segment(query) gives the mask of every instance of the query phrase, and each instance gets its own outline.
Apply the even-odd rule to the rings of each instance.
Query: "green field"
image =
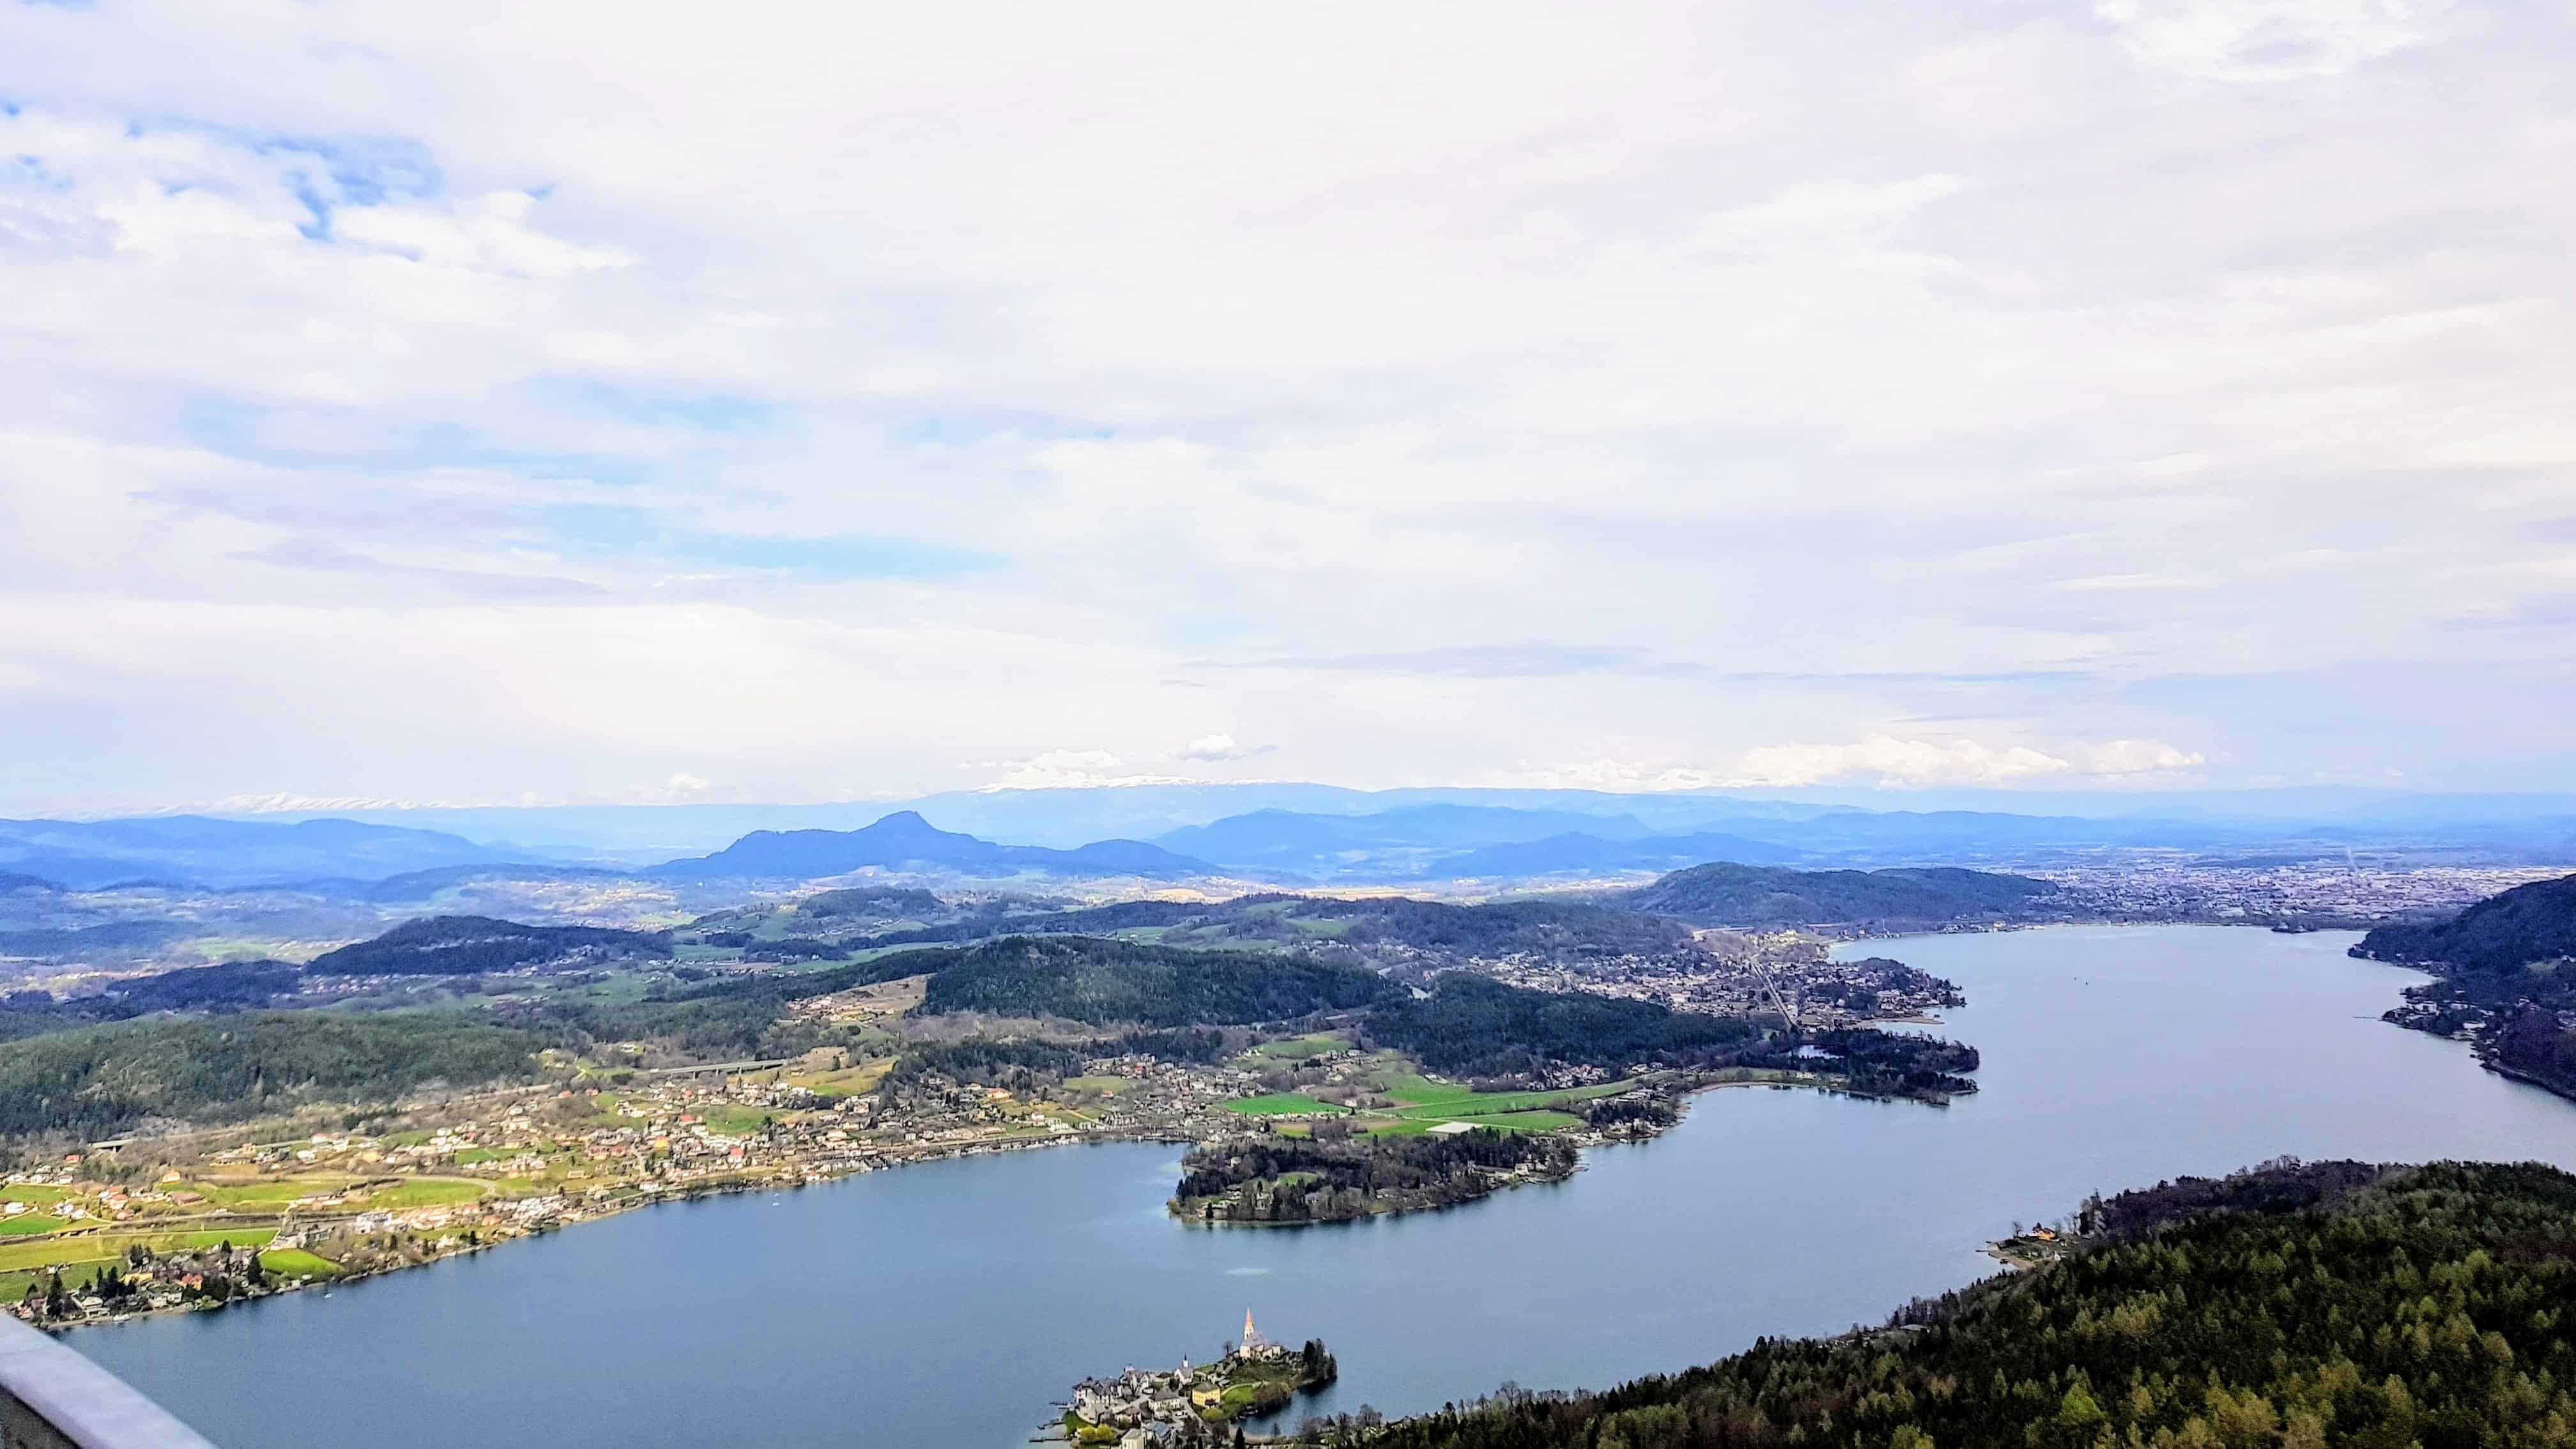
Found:
[[[775,1109],[718,1104],[706,1107],[699,1114],[709,1131],[728,1136],[748,1135],[759,1130],[765,1122],[779,1115]]]
[[[269,1272],[289,1277],[321,1277],[336,1276],[340,1271],[339,1265],[302,1249],[276,1249],[261,1253],[261,1265]]]
[[[1247,1056],[1270,1061],[1294,1061],[1328,1052],[1349,1049],[1353,1043],[1337,1033],[1318,1033],[1310,1035],[1264,1043],[1252,1048]]]
[[[416,1178],[375,1190],[368,1195],[365,1205],[370,1209],[392,1210],[470,1202],[485,1196],[485,1185],[478,1181],[450,1178]]]
[[[21,1236],[55,1231],[65,1226],[65,1220],[38,1213],[33,1212],[9,1218],[0,1218],[0,1236]]]
[[[1277,1093],[1234,1100],[1224,1104],[1227,1110],[1252,1116],[1295,1115],[1325,1115],[1342,1113],[1345,1109],[1302,1094],[1292,1093]]]
[[[314,1173],[244,1182],[200,1182],[187,1184],[185,1188],[201,1193],[209,1205],[235,1209],[279,1209],[299,1198],[341,1191],[363,1180],[353,1175],[338,1173]]]
[[[101,1266],[124,1264],[127,1246],[141,1241],[159,1254],[177,1249],[212,1247],[228,1241],[238,1248],[262,1247],[273,1237],[276,1230],[243,1228],[228,1231],[87,1233],[30,1243],[0,1244],[0,1301],[17,1302],[31,1285],[45,1281],[52,1269],[59,1267],[67,1284],[88,1278]]]

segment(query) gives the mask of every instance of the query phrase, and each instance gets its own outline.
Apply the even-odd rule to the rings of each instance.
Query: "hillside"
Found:
[[[971,1011],[1023,1016],[1048,1015],[1096,1024],[1129,1023],[1162,1027],[1284,1020],[1322,1011],[1374,1006],[1404,993],[1368,971],[1266,953],[1195,951],[1082,937],[1012,938],[979,944],[954,953],[920,953],[921,966],[934,968],[922,1009],[932,1014]],[[885,958],[878,967],[885,971],[918,958],[909,954]]]
[[[1147,843],[1127,840],[1098,841],[1070,849],[996,844],[970,835],[937,829],[917,813],[903,810],[857,830],[754,831],[713,855],[665,863],[647,874],[674,879],[814,879],[869,868],[903,867],[941,869],[972,875],[1007,876],[1025,872],[1070,876],[1139,876],[1169,878],[1210,874],[1208,864]]]
[[[2449,920],[2426,924],[2391,924],[2372,929],[2352,951],[2355,956],[2401,964],[2440,964],[2482,972],[2504,972],[2537,961],[2576,957],[2576,875],[2514,887],[2471,906]]]
[[[1673,872],[1646,886],[1621,893],[1616,899],[1631,909],[1709,925],[1765,926],[1950,922],[1967,919],[2001,919],[2019,917],[2056,890],[2048,883],[2024,877],[1953,868],[1900,868],[1871,871],[1803,871],[1719,862]]]
[[[2405,988],[2406,1005],[2385,1014],[2392,1023],[2445,1035],[2473,1037],[2481,1060],[2492,1069],[2576,1099],[2576,963],[2576,875],[2518,886],[2472,905],[2448,921],[2383,926],[2369,932],[2350,952],[2355,956],[2418,967],[2436,975],[2436,981]]]
[[[338,948],[314,959],[307,969],[315,975],[455,975],[502,971],[564,962],[667,958],[672,954],[668,943],[656,935],[604,928],[529,925],[475,916],[441,916],[410,921],[370,940]]]
[[[535,1033],[500,1027],[463,1013],[413,1013],[360,1016],[320,1012],[260,1012],[207,1021],[130,1022],[65,1031],[0,1045],[0,1136],[56,1130],[91,1137],[123,1132],[149,1120],[238,1120],[314,1098],[384,1098],[434,1082],[472,1083],[534,1077],[536,1052],[549,1043]]]
[[[2576,1342],[2566,1305],[2576,1302],[2576,1178],[2547,1167],[2448,1164],[2386,1171],[2346,1163],[2133,1193],[2105,1207],[2118,1229],[2029,1275],[2001,1278],[1901,1311],[1886,1330],[1834,1340],[1773,1340],[1707,1367],[1588,1394],[1519,1393],[1394,1425],[1368,1442],[1374,1449],[1710,1449],[1791,1444],[1821,1449],[1953,1449],[1957,1446],[2270,1446],[2446,1449],[2567,1443],[2576,1415]]]

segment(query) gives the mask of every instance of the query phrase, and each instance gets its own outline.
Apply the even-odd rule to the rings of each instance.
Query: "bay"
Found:
[[[1993,1271],[1980,1246],[2018,1224],[2066,1215],[2082,1196],[2279,1157],[2538,1159],[2576,1169],[2576,1104],[2481,1071],[2465,1047],[2377,1022],[2413,974],[2344,956],[2350,934],[2287,935],[2225,927],[2115,927],[1922,937],[1856,944],[1958,980],[1971,1000],[1936,1029],[1982,1049],[1981,1091],[1946,1108],[1758,1088],[1704,1093],[1680,1128],[1651,1144],[1595,1149],[1578,1177],[1447,1212],[1301,1230],[1190,1229],[1164,1215],[1178,1151],[1148,1144],[1061,1148],[927,1164],[799,1191],[665,1205],[385,1278],[228,1309],[75,1332],[69,1341],[232,1449],[486,1445],[1014,1446],[1074,1381],[1092,1373],[1213,1355],[1250,1309],[1274,1339],[1326,1338],[1341,1360],[1342,1382],[1292,1412],[1418,1411],[1515,1381],[1530,1387],[1594,1386],[1710,1360],[1767,1335],[1831,1333]]]

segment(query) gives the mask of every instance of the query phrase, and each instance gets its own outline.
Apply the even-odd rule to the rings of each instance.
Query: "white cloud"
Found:
[[[1994,786],[2072,772],[2076,767],[2067,759],[2023,745],[1996,747],[1965,739],[1935,741],[1881,736],[1846,745],[1782,744],[1747,750],[1738,763],[1732,784],[1752,786],[1794,786],[1858,780],[1896,787],[1943,785]]]
[[[993,762],[1003,773],[981,788],[985,791],[1121,787],[1142,785],[1188,783],[1184,778],[1119,771],[1120,757],[1104,750],[1057,750],[1047,751],[1025,760]]]
[[[1230,734],[1217,733],[1194,738],[1174,753],[1176,758],[1189,761],[1210,762],[1235,761],[1269,753],[1275,746],[1249,746],[1238,743]]]
[[[2451,8],[2447,0],[2101,0],[2096,12],[2119,28],[2130,51],[2147,64],[2205,78],[2235,81],[2274,81],[2332,75],[2437,38],[2439,18]]]
[[[2044,749],[2022,744],[1994,745],[1966,738],[1931,740],[1878,736],[1847,744],[1778,744],[1752,748],[1721,767],[1602,759],[1579,765],[1530,772],[1525,782],[1546,787],[1639,792],[1863,784],[1892,789],[1943,787],[2010,787],[2043,780],[2107,782],[2200,766],[2205,758],[2161,741],[2129,739]]]
[[[1147,777],[1042,754],[1068,732],[1124,760],[1170,762],[1179,710],[1336,780],[1382,785],[1521,777],[1523,760],[1670,761],[1535,772],[1650,789],[1771,777],[1992,780],[2376,778],[2399,763],[2426,788],[2576,784],[2560,561],[2576,511],[2571,165],[2564,8],[2121,0],[2100,13],[1912,6],[1854,33],[1787,6],[1515,7],[1484,26],[1388,28],[1366,7],[1304,6],[1245,21],[1178,5],[1120,27],[976,7],[700,15],[600,5],[387,7],[123,5],[0,7],[0,277],[0,804],[224,797],[627,799],[684,760],[735,799],[939,788],[970,758],[993,775],[1074,783]],[[674,681],[650,710],[600,710],[639,676]],[[2212,765],[2084,741],[2193,740]]]
[[[2120,739],[2085,748],[2081,753],[2087,773],[2099,777],[2118,778],[2197,768],[2207,763],[2203,752],[2182,750],[2166,742],[2154,740]]]

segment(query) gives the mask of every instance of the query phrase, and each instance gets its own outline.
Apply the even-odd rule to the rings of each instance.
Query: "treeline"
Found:
[[[2477,1046],[2481,1057],[2495,1069],[2576,1099],[2576,875],[2517,887],[2481,901],[2443,922],[2384,925],[2369,932],[2352,950],[2354,956],[2416,966],[2434,972],[2441,979],[2405,990],[2409,1005],[2386,1015],[2400,1024],[2458,1035],[2470,1023],[2486,1024]]]
[[[1187,950],[1088,937],[1009,937],[946,953],[907,953],[870,963],[884,969],[912,961],[933,969],[922,1008],[927,1014],[974,1012],[1156,1027],[1227,1025],[1294,1019],[1319,1012],[1372,1006],[1404,994],[1402,989],[1365,970],[1267,954]]]
[[[0,1136],[62,1131],[93,1138],[118,1134],[154,1120],[235,1121],[321,1097],[382,1099],[438,1082],[465,1084],[534,1078],[537,1052],[555,1043],[544,1034],[496,1025],[476,1014],[443,1011],[371,1014],[256,1012],[211,1020],[154,1020],[86,1027],[0,1044]]]
[[[2364,958],[2413,965],[2442,965],[2501,975],[2533,962],[2576,957],[2576,875],[2514,887],[2470,906],[2451,919],[2436,922],[2383,925],[2368,932],[2351,953]]]
[[[1672,1011],[1656,1003],[1578,993],[1550,993],[1514,987],[1469,973],[1443,974],[1425,999],[1405,995],[1379,1006],[1369,1017],[1365,1031],[1372,1044],[1402,1048],[1433,1071],[1456,1078],[1526,1076],[1555,1063],[1596,1066],[1613,1073],[1645,1066],[1717,1065],[1732,1061],[1739,1048],[1760,1038],[1759,1029],[1744,1019]]]
[[[2500,1070],[2576,1099],[2576,1029],[2565,1024],[2558,1010],[2528,1001],[2497,1024],[2482,1044],[2488,1060]]]
[[[1081,1073],[1086,1053],[1064,1045],[1034,1041],[977,1041],[919,1046],[902,1055],[887,1075],[886,1086],[896,1089],[908,1088],[935,1074],[968,1085],[1001,1087],[1023,1093],[1040,1086],[1050,1086]]]
[[[896,919],[943,914],[948,908],[934,893],[920,888],[864,887],[825,891],[805,898],[798,903],[797,913],[800,918],[823,919],[831,918]]]
[[[0,1040],[14,1039],[96,1023],[125,1020],[160,1012],[234,1012],[262,1007],[295,994],[301,981],[301,969],[287,963],[263,960],[183,968],[110,982],[97,993],[58,1000],[46,991],[29,989],[0,996]]]
[[[1774,1340],[1711,1366],[1597,1393],[1512,1394],[1399,1423],[1366,1440],[1375,1449],[1762,1449],[1762,1445],[1896,1449],[1998,1445],[2069,1449],[2121,1446],[2427,1449],[2567,1445],[2576,1427],[2576,1179],[2548,1167],[2446,1164],[2406,1171],[2312,1211],[2266,1212],[2262,1206],[2159,1222],[2145,1233],[2087,1245],[2042,1271],[1988,1282],[1904,1313],[1889,1329],[1842,1340]]]
[[[1691,936],[1678,922],[1588,903],[1535,900],[1466,905],[1398,897],[1355,900],[1254,896],[1239,903],[1249,906],[1273,899],[1294,900],[1293,916],[1300,919],[1348,923],[1337,939],[1356,948],[1385,943],[1469,959],[1493,959],[1520,954],[1563,960],[1625,955],[1650,955],[1686,949]]]
[[[1919,1034],[1887,1032],[1870,1028],[1842,1028],[1775,1037],[1740,1055],[1739,1064],[1758,1067],[1825,1071],[1841,1078],[1849,1089],[1862,1094],[1939,1100],[1976,1091],[1976,1085],[1965,1076],[1981,1065],[1980,1053],[1972,1046]]]
[[[2058,888],[2033,878],[1947,867],[1811,871],[1718,862],[1676,871],[1618,897],[1630,909],[1710,924],[1758,926],[1839,923],[1940,923],[1969,918],[2011,918],[2027,914]]]
[[[1252,1136],[1189,1151],[1172,1201],[1175,1213],[1204,1220],[1286,1222],[1346,1220],[1389,1210],[1447,1206],[1484,1196],[1493,1189],[1487,1174],[1522,1171],[1558,1176],[1573,1170],[1577,1149],[1560,1136],[1479,1128],[1469,1132],[1322,1141]]]
[[[670,943],[658,935],[598,927],[529,925],[476,916],[440,916],[407,922],[371,939],[322,954],[307,969],[316,975],[463,975],[505,971],[569,960],[616,960],[670,957]]]
[[[960,943],[1004,935],[1103,935],[1148,928],[1178,932],[1194,943],[1259,942],[1294,949],[1331,943],[1364,953],[1386,946],[1460,960],[1532,955],[1565,962],[1623,955],[1650,955],[1687,949],[1690,932],[1676,922],[1594,903],[1536,900],[1467,905],[1402,898],[1341,899],[1263,892],[1219,902],[1134,901],[1057,910],[1031,910],[1026,903],[997,902],[971,908],[943,907],[961,913],[954,919],[866,934],[843,944],[869,946]],[[709,944],[723,944],[733,936],[707,936]]]

